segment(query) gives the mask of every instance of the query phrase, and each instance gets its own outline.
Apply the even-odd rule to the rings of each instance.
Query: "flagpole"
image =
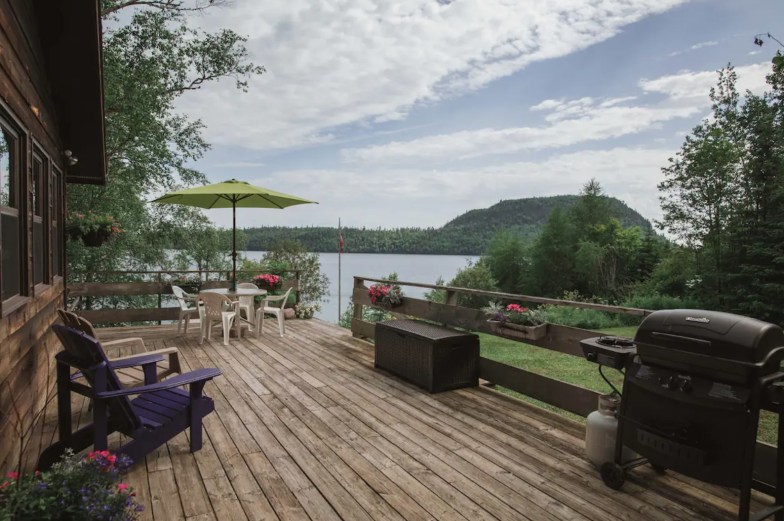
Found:
[[[341,308],[341,286],[342,256],[342,252],[343,246],[342,242],[341,221],[339,217],[338,233],[339,231],[339,252],[338,275],[338,323],[340,323],[342,306]]]

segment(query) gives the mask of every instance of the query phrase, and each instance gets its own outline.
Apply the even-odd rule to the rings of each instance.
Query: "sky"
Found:
[[[657,185],[663,178],[661,169],[676,152],[691,129],[710,113],[709,90],[716,82],[717,70],[731,62],[737,69],[740,89],[761,94],[777,44],[769,40],[761,49],[753,44],[754,35],[779,29],[784,7],[780,0],[264,0],[232,0],[227,4],[193,16],[193,22],[207,31],[227,27],[246,37],[250,59],[268,72],[251,79],[247,93],[236,90],[233,80],[224,80],[180,97],[177,109],[205,123],[204,135],[213,148],[193,166],[214,182],[234,178],[320,202],[278,210],[240,210],[239,226],[336,226],[340,217],[344,227],[438,227],[471,209],[488,207],[504,199],[577,193],[590,178],[598,179],[607,194],[619,198],[651,220],[661,217]],[[217,225],[231,226],[231,211],[211,210],[206,213]]]

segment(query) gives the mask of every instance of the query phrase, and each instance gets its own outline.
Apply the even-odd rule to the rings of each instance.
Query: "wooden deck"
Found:
[[[185,433],[133,468],[127,479],[146,508],[142,519],[171,520],[403,520],[436,519],[472,521],[485,520],[734,520],[737,494],[671,473],[659,476],[647,467],[636,470],[621,493],[606,488],[583,455],[583,426],[483,387],[430,395],[373,367],[373,346],[352,338],[348,331],[317,320],[288,322],[287,335],[281,339],[271,326],[259,340],[252,336],[225,347],[217,340],[199,347],[195,335],[177,336],[172,327],[102,329],[103,339],[142,335],[149,349],[173,346],[180,348],[185,368],[220,367],[224,375],[208,385],[206,392],[216,401],[216,411],[205,420],[205,448],[191,455]],[[90,418],[82,406],[80,419]]]

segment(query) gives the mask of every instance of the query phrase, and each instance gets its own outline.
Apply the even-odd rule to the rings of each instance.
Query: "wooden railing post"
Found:
[[[159,292],[157,296],[158,298],[158,309],[162,309],[162,295],[160,292],[160,286],[159,288]],[[157,275],[157,281],[160,285],[162,282],[162,274],[160,271]],[[158,320],[158,325],[162,325],[162,321]]]
[[[301,289],[300,285],[301,279],[301,274],[300,270],[295,270],[296,291],[295,294],[295,304],[299,305],[301,298]]]
[[[457,292],[453,290],[446,290],[446,295],[445,304],[451,306],[457,306]]]
[[[352,298],[353,306],[353,317],[351,329],[353,337],[358,337],[362,336],[355,330],[354,321],[361,321],[363,317],[363,305]],[[364,289],[364,278],[354,276],[354,289]]]

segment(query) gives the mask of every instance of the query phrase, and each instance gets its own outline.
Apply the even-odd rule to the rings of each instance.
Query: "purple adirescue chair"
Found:
[[[45,450],[39,458],[38,469],[48,469],[69,448],[78,453],[92,445],[95,450],[107,450],[109,433],[119,432],[131,439],[115,451],[128,456],[135,463],[185,429],[190,427],[190,448],[193,453],[202,447],[202,419],[214,409],[213,399],[201,394],[205,383],[222,374],[219,369],[207,368],[173,376],[162,382],[157,381],[156,364],[165,358],[158,354],[138,356],[110,362],[97,340],[81,331],[59,324],[52,327],[65,349],[56,355],[57,375],[59,441]],[[72,433],[71,391],[91,398],[93,405],[93,423]],[[124,388],[115,374],[115,369],[142,366],[145,377],[144,386]],[[83,376],[88,385],[78,382]],[[189,385],[188,392],[179,387]],[[78,373],[72,374],[72,369],[77,369]]]

